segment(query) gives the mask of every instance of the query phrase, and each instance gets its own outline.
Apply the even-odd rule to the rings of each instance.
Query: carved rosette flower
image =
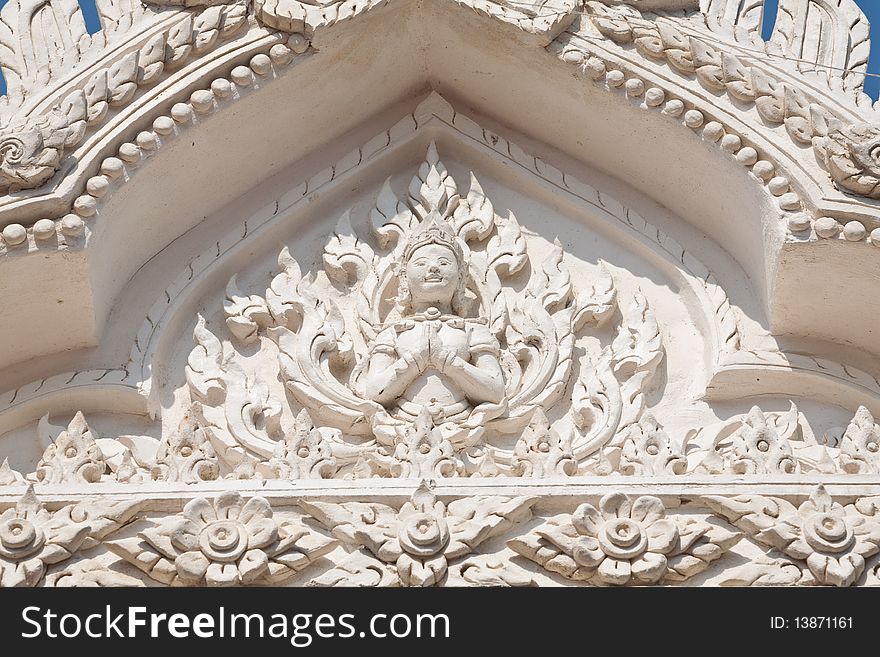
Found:
[[[315,428],[307,411],[303,409],[298,415],[294,423],[293,432],[277,445],[274,456],[268,463],[278,478],[286,479],[316,479],[333,477],[337,469],[336,460],[332,454],[330,446],[319,431]]]
[[[364,548],[381,562],[393,566],[399,586],[438,586],[445,582],[450,563],[471,553],[482,542],[529,518],[536,498],[518,497],[514,498],[482,497],[459,499],[447,505],[437,499],[424,481],[411,498],[397,510],[382,504],[303,502],[299,503],[345,544]],[[366,572],[361,553],[356,554],[312,582],[316,585],[332,585],[346,582],[348,572]],[[372,585],[379,585],[385,579],[379,576]]]
[[[426,488],[420,488],[411,501],[404,504],[398,515],[400,526],[397,537],[402,552],[396,562],[399,577],[404,586],[429,586],[440,582],[445,577],[447,569],[447,559],[443,552],[450,542],[450,532],[445,517],[445,504],[435,500],[433,494]]]
[[[753,536],[759,542],[779,550],[788,556],[805,562],[810,572],[820,584],[842,587],[854,584],[864,571],[866,558],[880,552],[880,525],[877,518],[860,513],[857,505],[844,506],[834,501],[821,484],[809,498],[797,508],[785,500],[758,496],[739,496],[731,498],[713,497],[706,498],[707,505]]]
[[[873,474],[880,473],[880,431],[872,415],[864,406],[860,406],[846,430],[840,444],[839,462],[841,467],[845,472],[853,474]]]
[[[36,470],[36,481],[49,484],[68,483],[94,483],[99,482],[106,469],[104,457],[82,413],[78,411],[66,429],[61,431],[52,443],[45,450]],[[49,431],[46,416],[41,423],[41,433]]]
[[[665,508],[658,498],[651,496],[642,496],[633,501],[624,495],[614,494],[603,497],[597,509],[589,504],[581,504],[572,515],[572,524],[579,535],[571,555],[579,565],[588,569],[596,569],[596,578],[604,584],[622,585],[634,581],[644,583],[657,583],[665,573],[667,564],[666,554],[672,550],[678,538],[678,529],[674,522],[665,517]]]
[[[219,460],[197,416],[199,415],[199,403],[194,403],[192,408],[185,414],[178,427],[178,431],[170,435],[160,443],[155,464],[152,469],[151,473],[154,480],[191,483],[216,480],[219,475]]]
[[[253,498],[242,508],[241,497],[234,493],[220,496],[214,504],[203,498],[197,498],[186,505],[183,514],[186,519],[170,536],[172,544],[179,549],[187,550],[174,559],[179,578],[186,583],[198,584],[204,581],[213,586],[247,583],[256,579],[268,571],[269,559],[264,549],[278,540],[278,528],[272,517],[272,512],[267,502],[260,498]]]
[[[667,518],[663,502],[655,496],[631,497],[621,493],[612,493],[601,498],[598,508],[589,503],[581,504],[571,513],[552,518],[525,536],[508,541],[508,546],[517,553],[567,578],[602,585],[656,584],[662,581],[683,581],[702,571],[740,540],[741,535],[693,518]]]
[[[254,496],[245,502],[238,492],[225,492],[212,501],[205,498],[196,498],[187,503],[180,517],[173,517],[142,531],[137,539],[124,539],[107,544],[109,549],[156,579],[167,584],[222,586],[246,585],[257,582],[281,582],[334,548],[336,542],[310,530],[298,522],[277,522],[267,499]]]
[[[14,507],[7,509],[0,517],[0,587],[32,587],[39,583],[49,565],[61,562],[71,557],[89,534],[89,525],[82,523],[65,523],[63,511],[51,513],[39,502],[31,486]]]
[[[835,503],[821,486],[812,496],[799,507],[799,515],[802,520],[802,537],[789,544],[788,551],[793,555],[799,553],[805,556],[809,569],[820,582],[841,586],[851,585],[864,569],[864,555],[876,552],[880,543],[880,527],[875,526],[872,532],[871,524],[856,515],[847,515],[840,503]]]
[[[546,415],[541,408],[537,408],[533,414],[531,420],[514,447],[514,475],[537,478],[564,475],[571,476],[577,474],[578,465],[572,454],[570,441],[563,438],[552,428]]]

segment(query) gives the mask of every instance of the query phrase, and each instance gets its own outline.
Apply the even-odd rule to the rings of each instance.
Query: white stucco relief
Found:
[[[880,355],[871,349],[871,261],[877,233],[876,111],[862,92],[869,26],[853,3],[784,2],[771,41],[760,40],[760,4],[721,0],[646,0],[530,3],[477,1],[135,3],[98,1],[104,30],[87,36],[76,3],[54,0],[41,6],[7,3],[0,28],[9,93],[0,107],[0,320],[9,349],[0,352],[0,585],[5,586],[337,586],[617,586],[877,586],[880,569]],[[378,87],[357,58],[366,51],[396,78]],[[35,47],[48,29],[63,46],[45,55]],[[227,137],[244,156],[220,156]],[[484,80],[466,61],[483,54]],[[381,37],[383,27],[400,34],[394,43]],[[494,83],[504,72],[512,94]]]

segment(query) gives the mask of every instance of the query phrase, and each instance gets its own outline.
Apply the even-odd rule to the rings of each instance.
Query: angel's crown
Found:
[[[404,250],[403,257],[405,263],[417,249],[428,244],[436,244],[444,246],[452,250],[459,263],[464,262],[463,251],[454,231],[450,224],[437,213],[433,211],[411,235]]]

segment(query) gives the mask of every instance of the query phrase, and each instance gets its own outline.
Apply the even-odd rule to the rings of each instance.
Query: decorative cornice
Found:
[[[220,2],[198,1],[178,10],[182,3],[171,0],[150,0],[149,4],[173,8],[181,13],[181,18],[148,38],[135,49],[118,49],[108,64],[101,65],[86,78],[77,70],[81,83],[46,113],[13,116],[0,133],[0,190],[10,193],[38,188],[51,179],[60,168],[65,155],[82,142],[88,131],[104,121],[110,109],[122,107],[131,102],[139,88],[154,85],[166,72],[181,67],[186,60],[206,54],[221,40],[230,38],[247,24],[251,5],[241,0]],[[347,0],[317,5],[290,0],[255,0],[252,10],[257,21],[268,28],[310,39],[320,30],[386,5],[391,0]],[[545,46],[576,17],[576,0],[549,0],[536,12],[525,13],[487,0],[454,0],[460,4],[541,37]],[[15,52],[30,40],[29,22],[25,22],[24,34],[13,33],[14,42],[6,45]],[[12,245],[20,243],[20,232],[16,227],[5,239]],[[137,35],[133,41],[145,39]]]
[[[623,45],[635,44],[637,52],[648,58],[665,62],[678,72],[695,77],[711,91],[726,91],[735,102],[750,102],[764,121],[784,125],[792,141],[811,145],[837,186],[845,191],[870,196],[880,187],[880,171],[875,171],[871,154],[875,148],[873,124],[848,125],[853,117],[842,114],[835,116],[816,99],[808,99],[800,89],[770,76],[768,72],[740,61],[732,52],[723,52],[690,34],[678,30],[679,24],[671,21],[639,19],[594,1],[591,17],[601,33],[611,41]],[[646,71],[634,72],[621,60],[604,56],[581,30],[569,30],[549,46],[563,60],[577,65],[584,74],[612,91],[621,92],[645,109],[654,109],[675,117],[683,117],[683,125],[702,133],[703,139],[716,144],[765,184],[786,217],[792,243],[798,244],[831,238],[849,242],[880,243],[880,231],[867,204],[860,213],[867,219],[836,219],[823,213],[824,200],[809,197],[786,176],[775,173],[782,163],[747,138],[711,108],[676,95],[667,81],[653,80]]]
[[[175,103],[168,114],[161,115],[152,120],[151,129],[140,131],[132,142],[123,142],[118,148],[116,155],[103,159],[97,174],[86,181],[84,192],[74,200],[71,212],[58,219],[42,219],[29,227],[15,223],[7,225],[0,233],[0,256],[31,253],[54,249],[82,248],[86,246],[91,230],[87,224],[97,214],[99,205],[109,199],[115,188],[129,180],[129,172],[142,161],[156,153],[166,141],[174,137],[182,125],[195,122],[195,117],[211,113],[225,101],[235,100],[246,94],[256,77],[265,77],[273,73],[273,67],[284,67],[291,63],[295,56],[305,53],[310,45],[299,35],[293,35],[278,42],[278,37],[268,37],[265,41],[274,45],[258,44],[257,53],[252,55],[247,66],[236,66],[230,72],[229,79],[219,78],[212,81],[209,87],[191,93],[188,102]]]

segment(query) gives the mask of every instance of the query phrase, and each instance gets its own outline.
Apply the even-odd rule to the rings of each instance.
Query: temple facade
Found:
[[[0,586],[875,586],[880,584],[880,111],[864,92],[870,27],[853,0],[782,0],[772,37],[762,40],[763,0],[96,0],[103,30],[88,33],[77,0],[11,0],[0,11],[0,64],[7,86],[0,113]]]

